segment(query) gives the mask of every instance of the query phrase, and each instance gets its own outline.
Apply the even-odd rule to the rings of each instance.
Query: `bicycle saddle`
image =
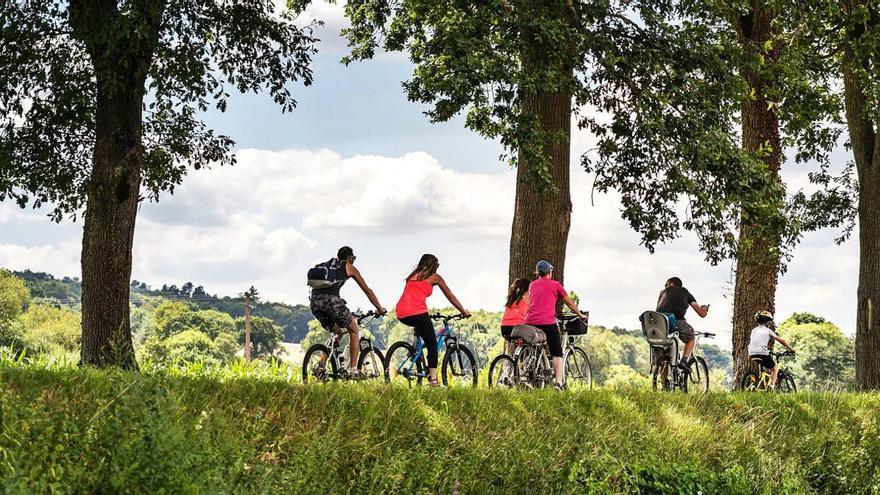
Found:
[[[525,343],[534,345],[535,344],[544,344],[547,340],[546,334],[542,330],[530,325],[515,325],[511,333],[511,338],[521,338]]]

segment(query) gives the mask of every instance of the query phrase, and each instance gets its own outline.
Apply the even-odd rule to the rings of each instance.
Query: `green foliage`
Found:
[[[20,328],[19,332],[33,352],[57,355],[79,356],[81,341],[81,313],[65,308],[59,308],[43,304],[33,304],[18,319],[16,324]]]
[[[283,336],[281,329],[268,318],[256,317],[251,317],[251,330],[250,334],[252,354],[253,359],[268,359],[272,358],[280,347]],[[239,318],[234,321],[234,325],[237,332],[239,344],[244,344],[245,338],[245,318]]]
[[[197,116],[212,107],[224,112],[231,88],[243,92],[266,92],[286,112],[296,107],[288,82],[312,83],[310,61],[315,51],[311,25],[296,24],[293,17],[305,8],[305,2],[293,2],[294,12],[278,13],[273,3],[250,0],[236,2],[232,7],[206,0],[188,1],[179,0],[113,3],[110,8],[98,8],[90,3],[16,0],[0,3],[0,19],[4,19],[0,57],[0,178],[0,199],[14,199],[22,208],[30,202],[51,207],[56,221],[66,214],[78,214],[86,197],[99,113],[119,108],[122,102],[144,102],[142,126],[136,127],[143,135],[143,189],[152,200],[181,182],[188,169],[233,162],[231,138],[215,135]]]
[[[290,384],[290,368],[277,364],[236,362],[222,369],[203,364],[161,369],[145,366],[142,373],[69,368],[46,364],[18,365],[0,356],[0,450],[4,462],[0,481],[6,493],[62,492],[113,493],[141,492],[145,486],[158,493],[452,493],[456,486],[460,493],[665,493],[675,494],[872,493],[880,489],[876,467],[880,462],[880,398],[875,394],[827,393],[681,395],[629,389],[580,392],[412,389],[358,384],[312,385]]]
[[[73,305],[79,304],[81,297],[81,282],[76,278],[65,277],[58,279],[49,274],[41,272],[34,272],[30,270],[13,272],[16,276],[24,281],[33,298],[38,299],[50,299],[59,302],[60,304]]]
[[[800,388],[815,390],[850,388],[854,382],[854,342],[843,334],[839,328],[823,318],[806,313],[796,313],[777,328],[780,336],[786,340],[796,351],[795,361],[785,361],[780,364],[793,373]]]
[[[585,169],[596,174],[595,187],[601,191],[615,189],[621,193],[622,214],[649,249],[678,236],[683,229],[695,232],[709,261],[718,262],[737,253],[736,233],[742,211],[793,244],[802,231],[852,222],[852,193],[847,187],[835,187],[828,172],[828,155],[840,136],[839,95],[826,59],[816,57],[803,28],[810,16],[798,4],[786,1],[771,2],[778,11],[777,35],[761,46],[739,40],[732,21],[746,16],[748,9],[742,2],[662,1],[535,2],[530,0],[467,2],[349,0],[345,9],[352,26],[343,30],[352,50],[345,62],[372,58],[378,48],[406,52],[415,68],[403,88],[411,101],[429,105],[426,115],[435,123],[465,113],[465,126],[486,137],[499,139],[513,164],[526,163],[532,183],[549,186],[544,146],[559,137],[549,136],[524,109],[523,100],[533,94],[572,94],[575,121],[596,136],[599,144],[581,157]],[[797,162],[819,162],[819,170],[810,176],[821,190],[812,196],[796,191],[783,209],[784,191],[764,162],[767,146],[753,153],[740,149],[739,131],[743,99],[761,97],[776,108],[781,121],[783,147],[794,150]],[[743,76],[749,70],[768,82],[755,89]],[[767,55],[778,46],[784,46],[779,63]],[[690,205],[686,219],[679,218],[681,202]]]
[[[22,338],[14,324],[15,321],[27,307],[30,302],[30,294],[23,281],[5,269],[0,269],[0,345],[14,345],[22,346]]]
[[[157,306],[153,314],[153,330],[158,338],[165,339],[184,331],[194,329],[204,333],[212,339],[221,333],[236,333],[236,323],[230,315],[214,310],[204,310],[196,311],[188,304],[177,302],[164,301]]]

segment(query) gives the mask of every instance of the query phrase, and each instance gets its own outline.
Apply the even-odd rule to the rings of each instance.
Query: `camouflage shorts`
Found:
[[[335,326],[340,330],[346,328],[351,322],[353,317],[346,305],[346,301],[338,296],[330,294],[312,295],[310,307],[312,313],[322,326],[322,327],[331,332]]]

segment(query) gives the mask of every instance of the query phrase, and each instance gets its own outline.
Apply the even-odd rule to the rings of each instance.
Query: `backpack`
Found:
[[[314,289],[326,289],[335,287],[337,288],[341,287],[347,277],[345,273],[345,262],[336,258],[332,258],[329,260],[319,264],[307,271],[307,285]]]

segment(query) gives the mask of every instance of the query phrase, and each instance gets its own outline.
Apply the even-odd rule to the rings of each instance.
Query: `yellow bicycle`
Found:
[[[742,390],[747,391],[763,391],[772,390],[771,383],[771,370],[763,368],[760,359],[752,359],[751,368],[743,378],[742,383]],[[797,392],[794,376],[789,372],[783,369],[779,369],[776,391],[783,392]],[[781,358],[786,358],[794,356],[794,353],[790,351],[779,353],[770,352],[775,359],[778,364]]]

